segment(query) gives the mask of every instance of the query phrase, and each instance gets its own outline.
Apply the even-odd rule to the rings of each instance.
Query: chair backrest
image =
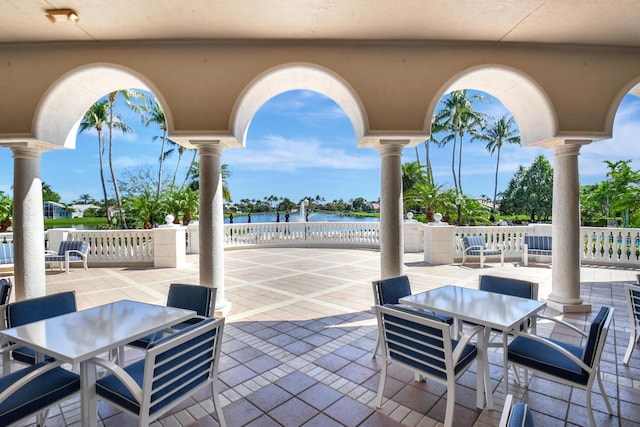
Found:
[[[479,275],[479,288],[480,290],[536,300],[538,299],[538,283],[518,279],[487,275]]]
[[[63,255],[67,251],[72,250],[76,250],[85,253],[88,251],[88,243],[84,241],[70,240],[65,241],[61,241],[60,246],[58,251],[58,255]]]
[[[217,368],[223,338],[224,318],[216,319],[210,318],[161,339],[151,344],[146,353],[144,370],[145,374],[142,387],[144,398],[141,412],[151,414],[161,410],[180,399],[191,395],[191,391],[206,381],[217,381]]]
[[[582,360],[587,366],[592,367],[598,363],[605,343],[609,328],[610,322],[613,316],[614,309],[610,307],[602,307],[597,315],[591,324],[587,341],[584,351]]]
[[[0,281],[0,305],[3,305],[8,303],[9,302],[12,286],[10,279],[6,278],[1,278]]]
[[[463,245],[463,249],[465,249],[469,248],[473,246],[479,246],[483,248],[486,248],[486,242],[483,235],[478,235],[476,236],[467,236],[463,237],[462,241]]]
[[[625,284],[625,291],[631,322],[640,322],[640,286],[633,284]]]
[[[534,423],[532,413],[528,405],[523,402],[518,402],[514,404],[513,395],[508,395],[505,399],[505,404],[502,415],[500,420],[499,427],[534,427]]]
[[[215,305],[215,300],[217,292],[217,288],[202,285],[182,284],[170,284],[167,300],[167,306],[168,306],[196,311],[199,316],[211,317],[211,310]]]
[[[59,293],[15,302],[8,305],[6,314],[7,318],[7,326],[10,328],[45,319],[72,312],[77,311],[75,295],[73,291]]]
[[[552,250],[552,236],[546,236],[526,235],[523,239],[523,243],[528,245],[530,249],[547,250]]]
[[[378,324],[381,329],[381,342],[384,341],[383,354],[394,361],[420,371],[429,373],[435,376],[445,379],[450,375],[454,375],[453,348],[450,333],[450,326],[438,318],[425,313],[419,316],[412,314],[411,309],[405,309],[400,306],[376,306],[376,314],[378,318]]]
[[[13,243],[0,243],[0,263],[10,264],[14,263],[14,247]]]
[[[372,282],[373,287],[374,299],[375,305],[398,304],[400,298],[411,295],[411,289],[409,279],[406,275],[396,277],[378,280]]]

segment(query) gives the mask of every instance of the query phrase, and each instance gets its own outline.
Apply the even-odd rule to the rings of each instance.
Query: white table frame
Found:
[[[482,375],[477,375],[477,390],[483,390],[488,409],[494,409],[488,358],[488,347],[492,328],[503,331],[503,335],[516,328],[527,319],[534,316],[546,307],[546,302],[480,290],[448,285],[428,291],[400,298],[400,303],[454,317],[458,321],[467,321],[484,326],[482,340],[478,342],[480,363],[478,371],[483,371]],[[484,405],[483,393],[477,393],[477,408],[482,409]]]
[[[104,305],[55,317],[0,331],[0,337],[3,342],[10,341],[35,349],[40,360],[45,354],[72,365],[79,364],[81,383],[81,413],[82,425],[92,427],[97,426],[97,399],[95,387],[96,375],[95,367],[86,361],[92,358],[123,346],[135,340],[164,329],[193,317],[196,313],[194,311],[127,300],[123,300]]]

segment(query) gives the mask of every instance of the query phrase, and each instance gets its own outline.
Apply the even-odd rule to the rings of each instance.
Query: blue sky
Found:
[[[234,203],[244,199],[260,199],[272,195],[291,198],[295,203],[304,197],[319,195],[329,201],[341,198],[345,200],[361,197],[372,201],[378,199],[380,191],[380,159],[377,151],[370,148],[357,148],[352,126],[342,109],[330,99],[311,91],[291,91],[272,98],[255,115],[248,132],[246,148],[224,150],[222,160],[231,170],[229,186]],[[101,193],[96,133],[88,132],[78,135],[76,150],[58,150],[42,154],[41,178],[68,203],[87,193],[99,200]],[[640,133],[640,99],[630,95],[625,97],[616,115],[613,139],[590,144],[582,148],[579,160],[580,184],[590,184],[604,180],[606,169],[603,160],[632,160],[631,168],[640,169],[640,151],[637,147],[637,137]],[[151,167],[157,170],[161,144],[151,138],[161,133],[156,127],[145,128],[134,114],[122,108],[118,112],[135,131],[114,137],[114,166],[118,175],[127,168]],[[482,142],[464,144],[462,185],[465,193],[477,197],[484,193],[492,196],[496,157],[490,156]],[[520,164],[528,167],[537,155],[542,154],[554,164],[551,150],[534,147],[506,146],[502,149],[498,191],[504,190]],[[453,188],[451,172],[451,147],[434,148],[430,152],[436,183]],[[0,190],[12,195],[13,161],[10,149],[2,148],[0,152],[0,167],[5,171],[0,178]],[[506,111],[499,101],[484,94],[491,102],[477,103],[476,108],[496,118]],[[189,151],[183,157],[176,181],[181,184],[192,155]],[[179,156],[175,155],[164,162],[165,174],[173,174]],[[405,148],[402,162],[414,161],[416,156],[414,148]],[[420,160],[424,163],[424,146],[419,147]]]

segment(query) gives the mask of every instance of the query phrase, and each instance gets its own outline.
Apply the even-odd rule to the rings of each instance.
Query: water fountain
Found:
[[[299,210],[297,215],[292,215],[290,218],[290,222],[305,222],[306,218],[306,207],[309,203],[307,199],[305,199],[300,202]]]

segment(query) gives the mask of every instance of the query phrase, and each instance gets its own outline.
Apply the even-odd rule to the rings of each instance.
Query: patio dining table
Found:
[[[477,374],[477,388],[484,391],[488,409],[493,410],[493,395],[491,389],[491,384],[487,350],[492,328],[506,333],[514,329],[546,307],[546,303],[541,301],[456,286],[449,285],[408,296],[399,299],[400,303],[452,316],[458,321],[465,321],[474,323],[484,327],[482,338],[479,342],[479,356],[482,362],[480,367],[484,374]],[[477,407],[481,409],[484,405],[483,393],[477,393]]]
[[[96,370],[87,360],[121,347],[135,340],[191,318],[195,315],[194,311],[127,300],[122,300],[116,302],[39,321],[0,331],[0,339],[21,344],[35,350],[41,360],[44,354],[73,365],[79,364],[81,383],[81,414],[82,426],[97,426],[97,400],[95,388]]]

